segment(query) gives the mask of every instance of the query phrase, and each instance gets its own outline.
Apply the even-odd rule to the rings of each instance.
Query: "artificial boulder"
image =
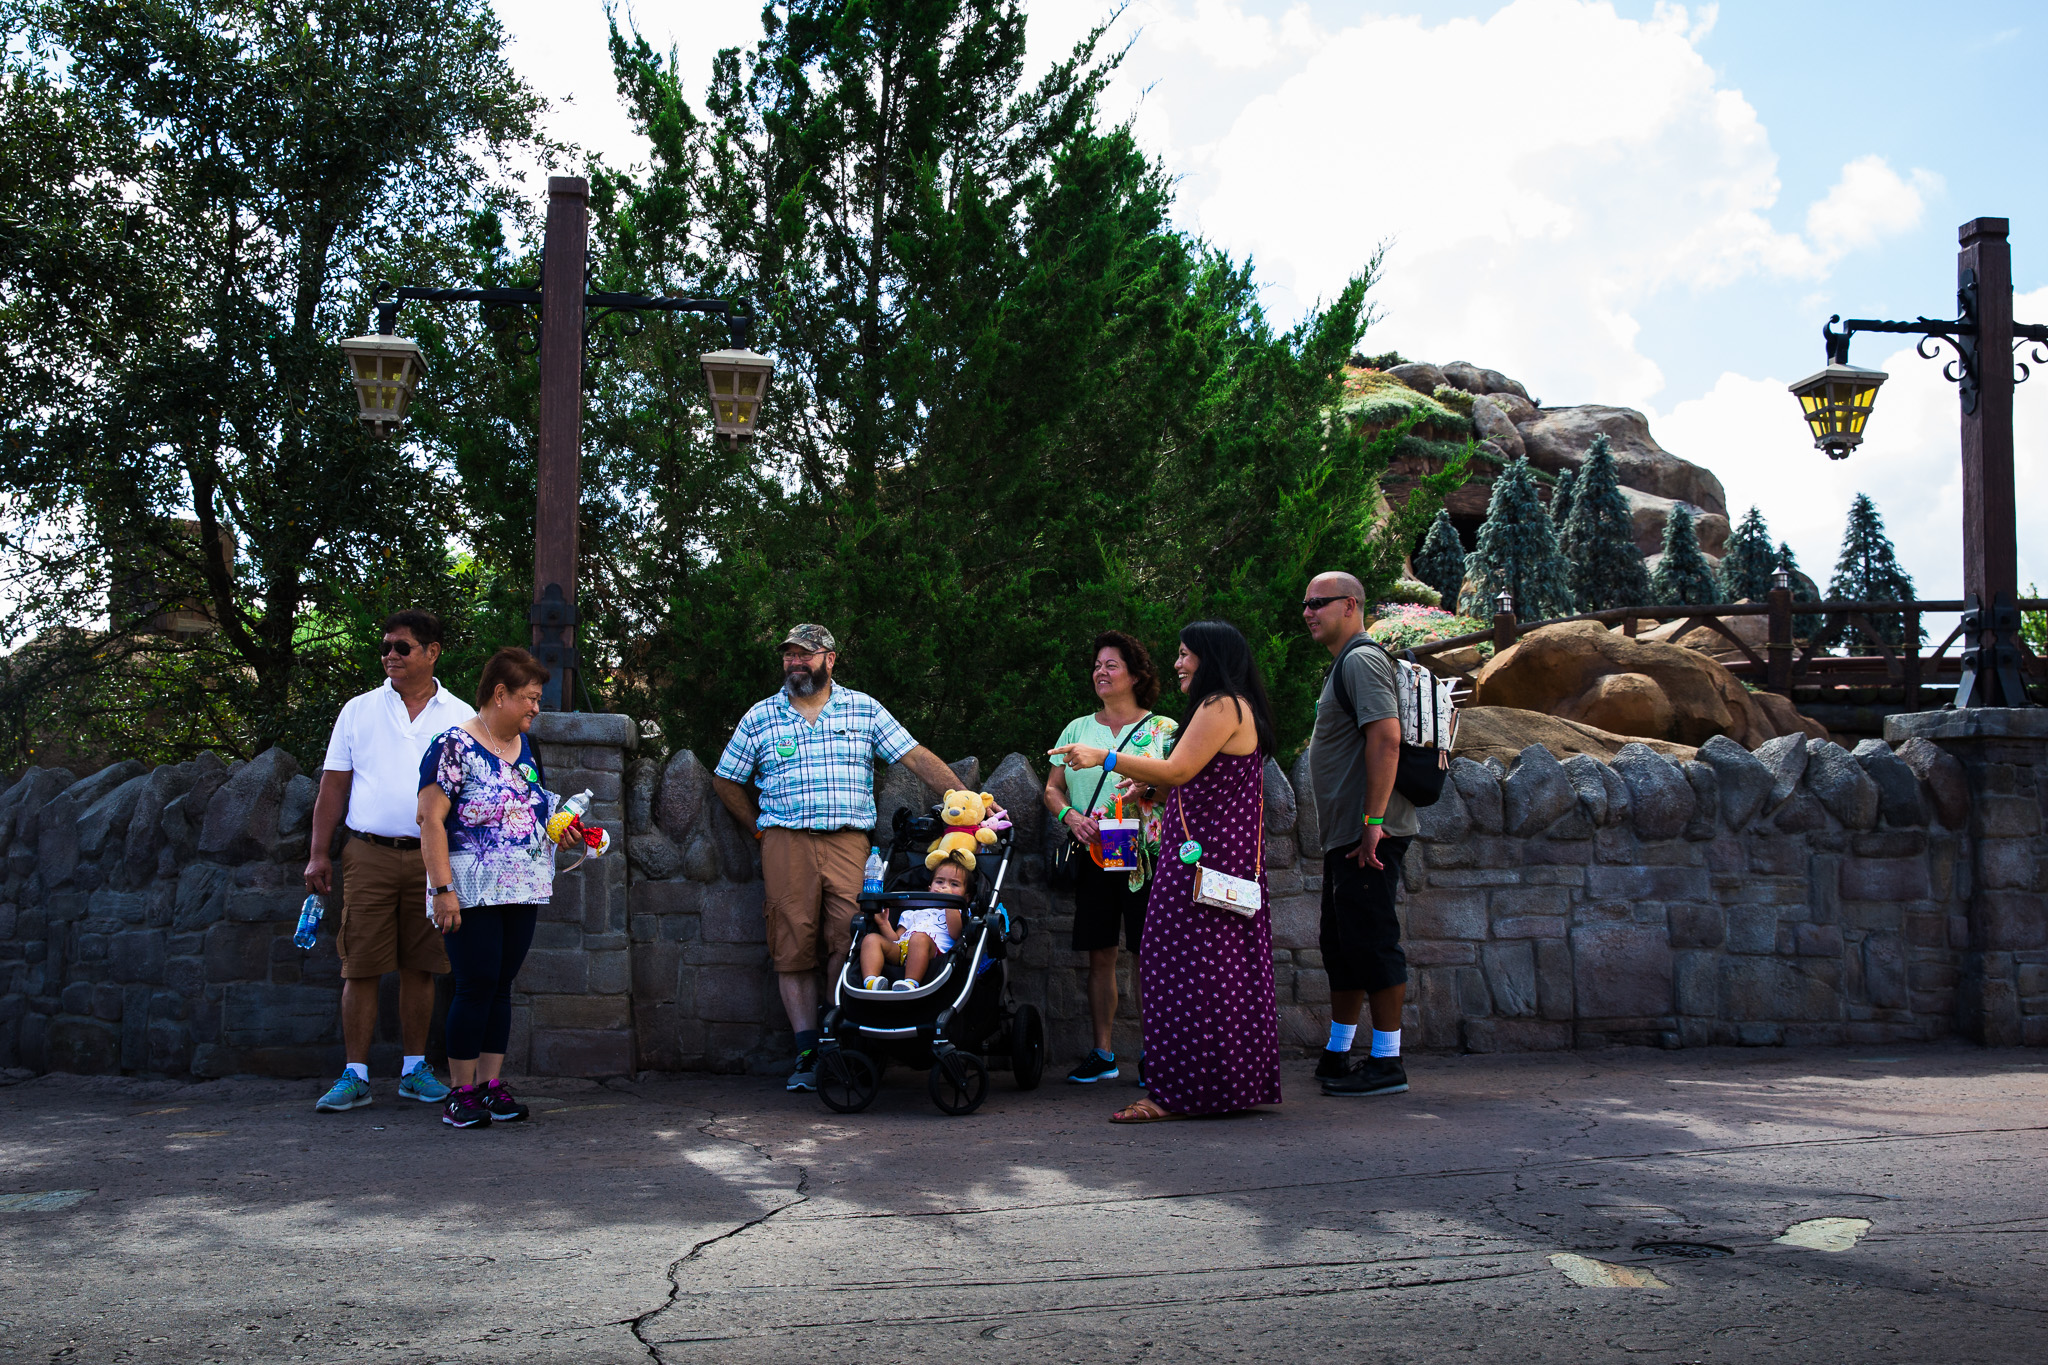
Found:
[[[1526,452],[1523,439],[1506,412],[1489,398],[1481,397],[1473,402],[1471,415],[1475,431],[1482,438],[1493,443],[1510,458],[1521,458]]]
[[[1697,652],[1664,643],[1632,639],[1595,622],[1569,622],[1537,629],[1494,657],[1476,677],[1474,701],[1482,708],[1504,707],[1536,712],[1617,734],[1695,747],[1720,733],[1751,749],[1781,733],[1780,724],[1725,667]],[[1801,717],[1797,732],[1806,737],[1825,738],[1825,730]]]
[[[1391,367],[1385,372],[1425,396],[1433,395],[1436,389],[1447,384],[1447,379],[1443,370],[1434,365],[1421,362],[1411,362]]]
[[[273,746],[246,763],[237,765],[205,806],[197,842],[198,852],[234,862],[262,857],[278,836],[280,815],[286,786],[300,771],[295,757]],[[199,813],[188,805],[188,821]]]
[[[1540,744],[1561,762],[1582,753],[1605,763],[1636,737],[1614,733],[1538,711],[1505,707],[1471,706],[1460,710],[1455,751],[1461,758],[1482,761],[1491,758],[1506,766],[1513,763],[1531,744]],[[1642,740],[1675,762],[1693,757],[1693,747],[1657,740]]]
[[[1622,485],[1669,500],[1686,502],[1703,512],[1717,514],[1725,521],[1728,509],[1722,484],[1712,472],[1662,449],[1651,435],[1646,417],[1635,410],[1597,405],[1543,409],[1535,420],[1520,427],[1533,465],[1552,472],[1580,465],[1595,434],[1608,434]]]

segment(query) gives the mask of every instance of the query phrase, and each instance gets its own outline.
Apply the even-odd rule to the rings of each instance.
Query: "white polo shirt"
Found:
[[[405,703],[388,678],[382,686],[351,699],[342,708],[332,733],[323,766],[328,771],[353,771],[346,823],[350,829],[387,837],[418,837],[417,811],[420,763],[433,738],[471,718],[476,712],[436,681],[436,691],[416,717],[409,717]]]

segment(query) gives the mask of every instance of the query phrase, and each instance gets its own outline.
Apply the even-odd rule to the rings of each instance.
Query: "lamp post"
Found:
[[[484,307],[536,307],[540,313],[534,599],[530,612],[533,652],[552,672],[543,697],[544,710],[573,710],[578,656],[575,644],[583,358],[588,321],[617,312],[702,313],[726,318],[731,347],[701,356],[715,434],[734,441],[752,439],[773,370],[773,360],[748,348],[754,317],[725,300],[585,291],[584,282],[588,251],[588,181],[580,177],[551,177],[539,289],[428,289],[402,285],[377,302],[377,332],[341,341],[358,396],[359,420],[372,435],[389,439],[401,424],[427,366],[419,346],[395,334],[398,311],[404,302],[475,302]],[[567,300],[569,306],[548,307],[550,300]]]
[[[2014,349],[2016,341],[2035,342],[2034,361],[2047,364],[2048,326],[2013,322],[2009,222],[2002,218],[1977,218],[1959,228],[1957,317],[1945,320],[1922,317],[1910,322],[1850,319],[1836,332],[1837,314],[1823,328],[1828,365],[1792,386],[1818,447],[1835,459],[1845,458],[1859,443],[1885,373],[1849,366],[1849,341],[1856,332],[1901,333],[1922,337],[1915,350],[1924,358],[1935,359],[1934,343],[1947,343],[1957,355],[1943,366],[1943,375],[1957,385],[1961,415],[1965,611],[1960,625],[1965,645],[1956,707],[2028,706],[2020,669],[2013,437]]]

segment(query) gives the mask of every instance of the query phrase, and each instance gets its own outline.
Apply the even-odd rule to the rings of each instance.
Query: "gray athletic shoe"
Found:
[[[422,1060],[400,1080],[398,1092],[401,1097],[434,1104],[442,1103],[450,1094],[449,1088],[440,1082],[426,1061]]]
[[[316,1103],[316,1110],[320,1112],[341,1112],[370,1105],[374,1099],[367,1083],[357,1077],[353,1071],[345,1069],[340,1078]]]
[[[798,1059],[794,1070],[786,1082],[786,1090],[792,1092],[817,1090],[816,1073],[818,1051],[814,1048],[803,1051]]]

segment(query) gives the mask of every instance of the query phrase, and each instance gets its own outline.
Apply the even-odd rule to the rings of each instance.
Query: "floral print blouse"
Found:
[[[538,761],[525,734],[521,735],[518,762],[507,764],[461,727],[453,727],[438,736],[427,749],[420,766],[420,790],[439,785],[452,802],[446,820],[453,885],[461,907],[548,903],[555,870],[555,846],[546,836],[545,824],[562,800],[542,787]]]

